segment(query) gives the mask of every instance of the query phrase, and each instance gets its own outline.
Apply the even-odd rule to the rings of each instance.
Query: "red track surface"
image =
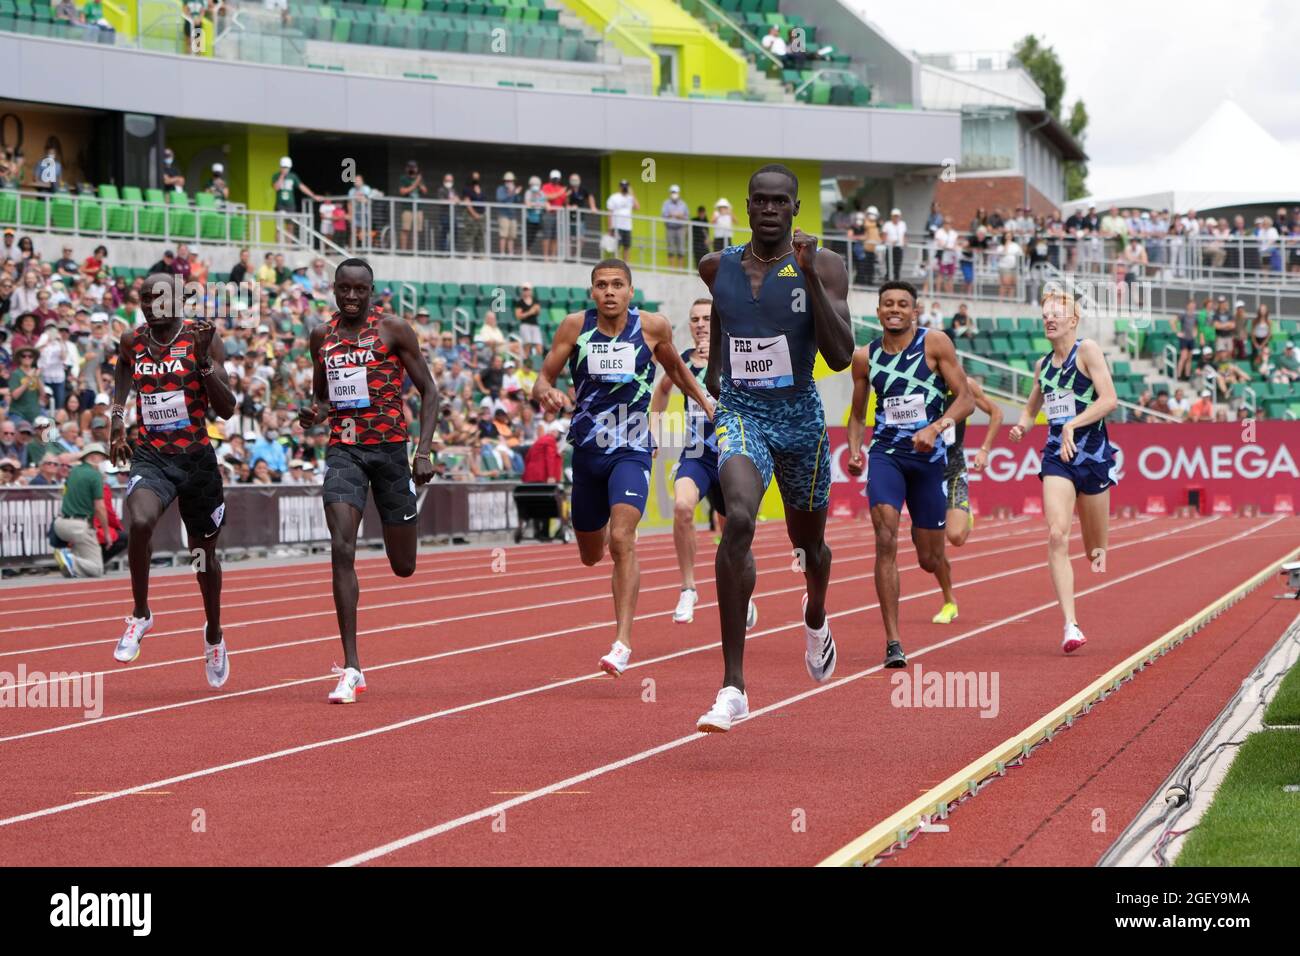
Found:
[[[1104,576],[1076,560],[1079,613],[1091,643],[1069,659],[1058,652],[1060,623],[1046,570],[1043,528],[1037,522],[982,522],[967,547],[951,554],[962,616],[946,628],[928,623],[938,604],[934,581],[903,554],[902,634],[912,660],[927,670],[998,671],[1001,711],[989,720],[972,710],[896,708],[879,661],[884,646],[874,596],[869,528],[857,522],[832,522],[835,567],[828,603],[841,653],[835,681],[817,689],[803,671],[799,608],[803,578],[793,573],[783,527],[765,526],[757,539],[759,621],[746,650],[752,718],[726,735],[696,736],[693,721],[712,701],[721,671],[709,538],[700,538],[700,605],[693,625],[671,624],[679,580],[668,536],[643,536],[641,595],[632,669],[615,682],[593,666],[613,635],[607,564],[584,570],[571,547],[511,547],[500,575],[487,548],[423,556],[415,578],[394,579],[382,558],[362,561],[362,657],[370,690],[354,707],[328,707],[328,664],[339,657],[327,567],[323,562],[226,572],[224,622],[233,676],[222,692],[209,692],[201,674],[201,608],[191,576],[158,576],[151,603],[158,621],[135,665],[117,668],[110,655],[129,602],[127,581],[67,582],[1,591],[8,614],[0,635],[0,671],[105,670],[103,718],[57,709],[0,710],[0,753],[7,783],[0,795],[0,860],[12,865],[402,864],[812,864],[1073,694],[1105,670],[1295,546],[1294,521],[1260,520],[1116,521]],[[1023,788],[1046,773],[1068,794],[1096,771],[1097,755],[1063,756],[1110,707],[1158,711],[1171,697],[1159,682],[1217,633],[1208,628],[952,817],[953,832],[915,844],[916,862],[964,862],[968,847],[1021,862],[1085,862],[1044,826],[1028,841],[1011,826],[996,847],[978,827],[961,827],[987,799],[989,819],[1036,798],[1032,831],[1052,799]],[[1167,737],[1162,722],[1145,739],[1170,742],[1156,784],[1200,729]],[[1230,662],[1238,680],[1258,659],[1263,637],[1242,639]],[[1114,834],[1150,790],[1140,788],[1109,817]],[[1209,705],[1171,720],[1208,720]],[[207,831],[192,831],[201,808]]]

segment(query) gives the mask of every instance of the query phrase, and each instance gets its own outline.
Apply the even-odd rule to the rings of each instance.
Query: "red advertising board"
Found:
[[[1189,504],[1189,493],[1196,493],[1201,511],[1210,514],[1213,503],[1229,501],[1236,506],[1254,504],[1262,514],[1291,509],[1300,497],[1300,421],[1266,421],[1258,422],[1177,424],[1110,424],[1107,430],[1117,450],[1119,482],[1110,495],[1112,509],[1129,505],[1144,513],[1153,499],[1162,499],[1171,514],[1176,507]],[[1038,478],[1046,426],[1037,426],[1019,445],[1008,442],[1006,427],[1000,432],[984,473],[968,472],[970,496],[981,514],[1003,507],[1020,514],[1041,505],[1041,486]],[[847,433],[844,427],[829,428],[832,453],[832,510],[839,515],[855,515],[867,507],[864,493],[866,477],[854,479],[847,474]],[[985,437],[986,426],[971,426],[966,430],[965,449],[968,464]]]

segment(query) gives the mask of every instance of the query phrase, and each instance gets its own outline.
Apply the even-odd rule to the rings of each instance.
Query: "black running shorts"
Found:
[[[368,490],[372,491],[382,523],[387,525],[408,524],[417,521],[418,513],[416,490],[407,456],[407,442],[387,442],[365,445],[335,443],[329,446],[326,455],[323,488],[323,504],[346,503],[364,513]]]
[[[209,445],[197,446],[197,450],[171,454],[163,454],[146,445],[139,445],[133,450],[127,497],[139,488],[147,489],[158,497],[164,510],[176,499],[185,528],[192,543],[199,539],[213,537],[220,529],[224,521],[224,497],[222,476],[213,448]]]

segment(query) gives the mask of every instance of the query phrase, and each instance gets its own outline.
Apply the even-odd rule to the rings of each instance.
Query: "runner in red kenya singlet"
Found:
[[[347,259],[336,269],[334,289],[338,310],[329,323],[312,330],[309,350],[314,362],[313,403],[300,412],[299,420],[306,430],[329,416],[330,436],[325,462],[323,501],[331,539],[334,598],[345,658],[344,668],[334,668],[340,679],[328,699],[333,703],[351,703],[366,686],[356,647],[356,619],[359,588],[354,566],[356,538],[370,490],[382,523],[386,555],[395,574],[405,578],[415,573],[419,507],[415,488],[433,477],[430,449],[438,414],[438,393],[412,327],[394,316],[372,311],[373,271],[363,259]],[[402,398],[404,377],[408,375],[420,393],[419,442],[412,467],[408,460],[408,437]]]
[[[131,466],[125,508],[134,607],[113,656],[124,664],[138,659],[141,641],[155,622],[148,605],[153,529],[174,498],[178,500],[205,607],[205,673],[211,688],[221,688],[229,677],[229,665],[220,623],[222,572],[215,545],[224,519],[224,498],[221,472],[207,434],[209,410],[224,420],[235,412],[235,400],[225,372],[223,343],[210,322],[185,320],[183,286],[178,276],[155,274],[146,279],[142,292],[144,325],[122,335],[115,375],[115,401],[111,408],[110,458],[118,464]],[[133,389],[136,394],[135,413],[140,428],[137,446],[129,448],[125,431],[125,405]]]

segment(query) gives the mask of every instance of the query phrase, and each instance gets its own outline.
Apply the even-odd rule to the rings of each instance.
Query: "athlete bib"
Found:
[[[337,367],[327,370],[328,396],[332,405],[341,408],[360,408],[369,407],[370,401],[367,379],[367,367],[359,365]]]
[[[1075,417],[1076,411],[1075,394],[1070,391],[1053,391],[1046,396],[1046,416],[1050,423],[1063,423]]]
[[[734,337],[730,338],[731,379],[733,384],[746,388],[757,389],[790,387],[794,385],[793,369],[787,340],[784,335],[767,338],[744,338]]]
[[[592,380],[605,383],[622,383],[632,381],[636,371],[637,346],[631,342],[609,341],[607,342],[589,342],[587,356],[587,372]]]
[[[905,395],[887,396],[884,401],[885,426],[920,426],[926,423],[926,406],[924,396],[918,393]]]
[[[184,390],[172,390],[150,393],[143,393],[139,395],[144,428],[154,431],[170,431],[186,427],[189,423],[189,417]]]

